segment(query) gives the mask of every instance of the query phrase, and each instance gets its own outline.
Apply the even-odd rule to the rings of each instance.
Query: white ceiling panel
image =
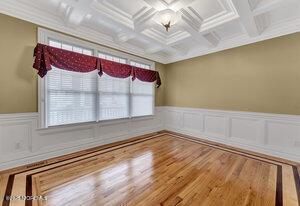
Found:
[[[216,28],[215,27],[215,31],[221,39],[223,41],[237,37],[242,35],[246,33],[245,32],[243,29],[241,23],[240,25],[238,20],[234,20],[226,24],[224,24]]]
[[[279,7],[277,7],[272,10],[268,11],[268,16],[270,24],[270,27],[275,26],[281,24],[285,24],[288,18],[290,20],[294,19],[296,20],[300,18],[300,4],[292,4],[286,5],[288,4],[283,4]]]
[[[142,8],[147,6],[147,4],[142,0],[134,0],[131,4],[130,1],[122,0],[124,1],[116,0],[106,0],[102,2],[109,6],[111,6],[112,10],[114,8],[120,9],[123,12],[131,17],[131,18],[142,9]]]
[[[204,20],[208,19],[223,12],[227,12],[226,11],[224,7],[221,2],[222,1],[214,0],[196,0],[198,1],[194,1],[189,7],[195,10],[201,17]]]
[[[294,0],[136,0],[132,1],[118,0],[49,0],[45,1],[37,0],[0,0],[0,12],[9,15],[32,22],[36,24],[86,39],[101,44],[163,63],[169,63],[231,48],[299,31],[300,25],[300,0]],[[172,9],[180,14],[179,21],[167,32],[154,18],[158,12],[165,9]]]

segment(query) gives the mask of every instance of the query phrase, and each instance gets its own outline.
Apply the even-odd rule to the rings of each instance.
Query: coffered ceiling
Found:
[[[300,31],[300,0],[0,0],[0,12],[19,18],[53,29],[134,54],[163,63],[169,63],[222,50]],[[168,32],[154,19],[155,13],[168,8],[180,13],[180,19]]]

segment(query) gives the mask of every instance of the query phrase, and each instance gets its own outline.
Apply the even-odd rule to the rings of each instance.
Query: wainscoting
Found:
[[[295,161],[300,162],[300,116],[257,113],[245,112],[239,112],[215,110],[197,109],[173,107],[164,107],[165,129],[171,131],[189,135],[203,139],[225,144],[231,146],[266,154]]]
[[[163,115],[162,108],[156,108],[155,114],[154,116],[103,122],[82,124],[43,129],[38,129],[39,121],[39,117],[38,113],[15,114],[0,115],[0,170],[6,169],[47,159],[58,156],[109,143],[127,139],[133,137],[158,131],[164,129]]]
[[[0,170],[6,169],[47,159],[93,147],[113,142],[127,139],[132,137],[163,130],[167,130],[193,136],[199,138],[225,144],[231,146],[249,150],[287,159],[300,162],[300,116],[239,112],[171,107],[156,107],[156,111],[154,116],[140,118],[84,124],[43,129],[38,129],[39,119],[38,113],[18,114],[0,115]]]

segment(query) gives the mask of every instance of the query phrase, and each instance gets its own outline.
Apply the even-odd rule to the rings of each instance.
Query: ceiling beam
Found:
[[[132,34],[130,34],[121,32],[119,33],[118,33],[116,37],[115,36],[114,40],[120,43],[123,43],[135,38],[136,35]]]
[[[89,12],[90,10],[90,6],[93,2],[93,0],[80,0],[76,1],[70,0],[65,0],[62,2],[66,2],[71,8],[68,12],[65,17],[65,23],[70,26],[79,26]]]
[[[168,4],[164,1],[158,0],[144,0],[148,5],[157,10],[160,11],[168,8]]]
[[[175,11],[179,11],[182,8],[186,7],[186,6],[191,4],[197,0],[177,0],[172,1],[169,5],[169,8]]]
[[[254,17],[252,13],[251,8],[248,1],[244,0],[232,0],[232,2],[234,5],[240,17],[240,21],[244,27],[250,37],[254,37],[260,35],[260,32],[258,28]]]
[[[153,54],[163,50],[164,48],[161,46],[151,46],[144,51],[148,54]]]
[[[151,8],[152,9],[144,10],[143,9],[143,13],[142,11],[137,18],[134,18],[134,30],[137,32],[141,32],[148,28],[152,27],[155,22],[152,20],[155,15],[156,15],[157,11],[155,9]]]
[[[296,3],[300,2],[297,0],[263,0],[265,1],[260,1],[253,9],[253,14],[254,16],[262,14],[278,8],[284,5],[285,4]]]
[[[184,15],[178,23],[181,28],[189,33],[194,40],[202,44],[205,44],[206,47],[215,47],[218,45],[219,41],[219,39],[216,39],[212,40],[212,38],[207,38],[206,34],[202,34],[200,31],[202,20],[200,19],[196,19],[191,16]]]

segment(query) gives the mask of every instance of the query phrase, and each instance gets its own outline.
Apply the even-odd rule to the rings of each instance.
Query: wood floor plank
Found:
[[[0,175],[0,195],[4,195],[7,190],[7,182],[13,183],[11,195],[22,195],[29,194],[34,196],[41,195],[47,197],[47,201],[35,201],[27,202],[26,206],[77,206],[81,205],[88,206],[110,205],[147,206],[157,205],[170,206],[214,205],[236,206],[250,205],[261,206],[277,206],[282,197],[283,206],[299,206],[297,187],[295,181],[295,170],[298,176],[297,168],[283,162],[277,162],[263,156],[244,154],[243,152],[201,142],[174,135],[163,134],[154,138],[140,139],[136,141],[98,150],[70,158],[59,158],[59,161],[41,167],[24,170],[16,174],[12,173],[12,178],[8,181],[8,174]],[[24,206],[26,201],[10,201],[10,205]],[[27,185],[29,180],[31,184]]]
[[[26,176],[25,174],[15,175],[14,183],[11,195],[13,197],[21,196],[25,196],[26,194]],[[24,206],[25,204],[25,200],[19,199],[15,199],[17,200],[11,200],[10,202],[10,206]]]
[[[117,162],[124,160],[132,159],[139,154],[147,151],[147,147],[150,145],[152,145],[152,149],[158,148],[155,152],[162,155],[162,152],[173,152],[171,151],[167,151],[166,148],[161,148],[161,144],[167,144],[170,142],[164,141],[159,141],[152,144],[150,141],[148,146],[146,147],[142,144],[137,145],[134,147],[129,147],[125,149],[116,150],[108,154],[106,154],[90,159],[86,160],[87,164],[81,161],[75,164],[72,164],[60,167],[59,170],[52,170],[44,172],[40,176],[42,188],[42,191],[46,191],[60,184],[70,181],[86,174],[91,174],[94,172],[100,172],[105,169],[105,165],[109,162],[111,168]],[[184,144],[178,144],[173,146],[175,150],[177,146],[180,148],[184,147]],[[119,155],[126,153],[126,156]],[[160,150],[166,150],[161,152],[159,153]],[[52,180],[55,179],[55,181]]]
[[[8,176],[10,175],[6,174],[2,174],[4,175],[0,175],[0,206],[1,204],[5,198],[5,193],[8,181]]]
[[[283,177],[283,205],[286,206],[296,206],[298,205],[298,201],[296,187],[294,179],[293,168],[290,166],[283,166],[283,171],[282,169]]]
[[[98,179],[99,182],[104,182],[105,187],[104,189],[102,185],[98,190],[94,191],[96,192],[100,190],[100,192],[96,194],[103,197],[102,201],[97,203],[103,205],[107,201],[112,201],[112,200],[116,201],[121,200],[121,195],[117,193],[114,193],[110,195],[111,191],[118,190],[116,191],[122,192],[126,194],[127,189],[132,189],[128,183],[129,181],[133,182],[133,187],[137,187],[134,185],[137,184],[140,186],[140,191],[142,190],[141,186],[142,186],[140,182],[145,182],[149,179],[146,178],[153,178],[153,167],[160,167],[160,170],[156,170],[156,175],[163,174],[163,173],[168,174],[165,170],[169,168],[176,168],[171,166],[173,162],[174,164],[174,159],[171,158],[181,159],[185,156],[186,157],[192,154],[195,150],[199,148],[199,146],[190,146],[187,148],[182,148],[184,152],[175,152],[175,154],[167,154],[166,161],[162,162],[161,163],[160,158],[164,156],[159,155],[157,161],[158,164],[152,160],[151,164],[149,164],[149,168],[141,168],[144,170],[139,170],[139,168],[133,168],[138,177],[134,176],[130,178],[132,175],[128,174],[122,174],[121,169],[126,165],[131,163],[126,162],[109,168],[108,167],[106,171],[102,171]],[[112,176],[113,180],[109,181],[110,176],[111,177],[110,173],[115,173],[115,171],[119,172],[119,175],[124,178],[120,180],[116,179]],[[119,188],[115,184],[125,182],[124,188]],[[110,182],[114,182],[114,185]],[[83,196],[86,194],[82,194]]]
[[[196,164],[206,158],[206,160],[215,158],[216,156],[220,156],[221,154],[216,152],[212,155],[210,152],[205,155],[200,151],[194,151],[192,155],[182,161],[177,161],[172,164],[166,168],[165,172],[160,175],[156,180],[157,184],[153,184],[149,187],[142,193],[136,198],[131,199],[129,203],[131,205],[141,205],[145,204],[150,205],[163,204],[163,201],[172,194],[176,190],[186,184],[195,179],[195,175],[198,170],[193,168]],[[197,161],[193,161],[197,158],[198,157]]]

